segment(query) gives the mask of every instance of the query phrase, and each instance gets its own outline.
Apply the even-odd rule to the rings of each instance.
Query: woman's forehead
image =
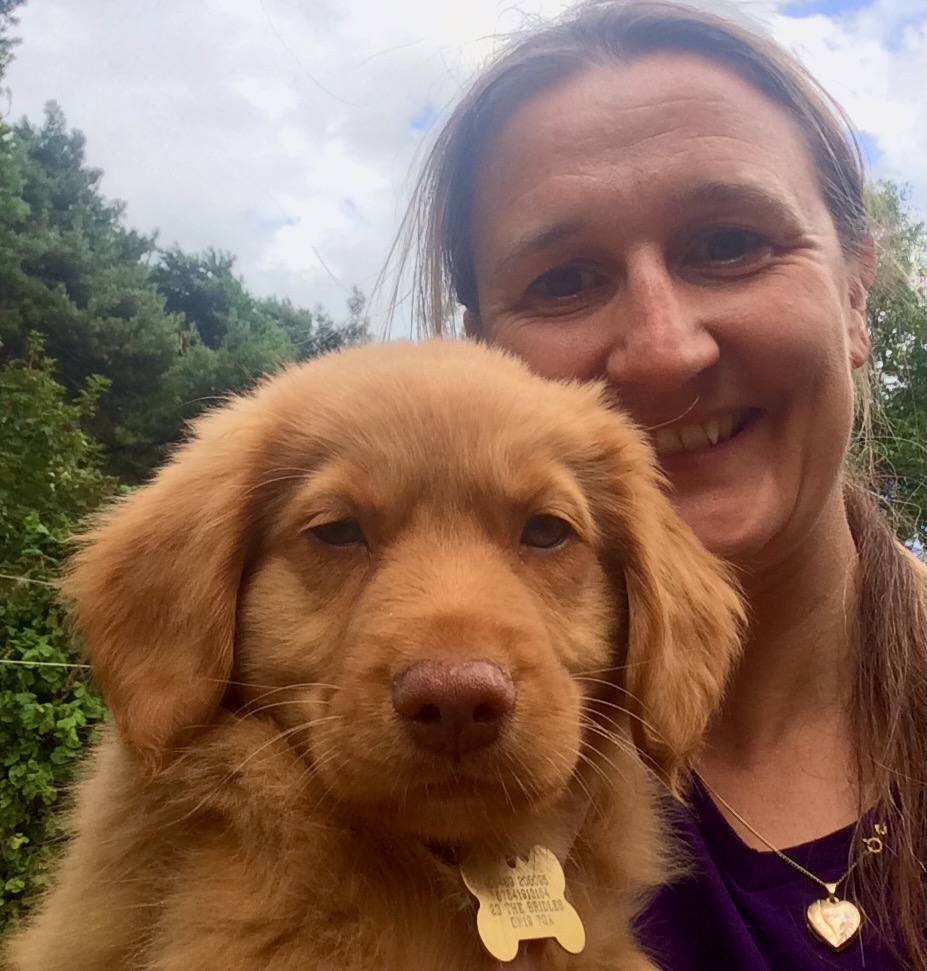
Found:
[[[779,217],[829,219],[819,190],[815,169],[801,129],[780,106],[724,67],[689,54],[659,53],[624,64],[594,66],[530,98],[513,113],[490,142],[475,182],[473,237],[477,248],[485,235],[493,236],[511,221],[516,228],[514,244],[533,235],[569,232],[569,222],[594,218],[600,205],[620,206],[629,214],[660,201],[668,213],[682,205],[716,206],[756,203],[779,209]]]
[[[657,52],[626,62],[596,63],[526,98],[489,139],[487,156],[497,155],[501,145],[515,158],[512,148],[522,144],[522,157],[541,165],[551,152],[536,153],[539,147],[556,151],[568,144],[579,157],[586,152],[607,149],[626,154],[660,152],[666,137],[681,129],[686,133],[753,138],[767,133],[772,141],[787,140],[786,149],[799,146],[804,154],[808,152],[800,127],[780,105],[724,65],[686,52]]]

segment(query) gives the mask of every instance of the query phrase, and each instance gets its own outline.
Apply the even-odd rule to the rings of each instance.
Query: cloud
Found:
[[[12,93],[12,115],[39,118],[44,100],[59,100],[71,124],[86,133],[88,162],[104,170],[103,191],[126,202],[129,221],[146,232],[158,227],[162,244],[197,249],[213,246],[233,252],[249,286],[259,293],[286,296],[303,305],[321,304],[338,317],[353,284],[370,291],[387,255],[411,188],[415,168],[430,134],[469,77],[500,43],[500,36],[519,27],[528,16],[549,15],[564,8],[563,0],[531,0],[515,8],[505,0],[393,0],[202,0],[196,3],[95,0],[32,0],[21,10],[21,45],[5,79]],[[836,0],[799,0],[789,5],[757,5],[775,35],[797,52],[864,130],[881,174],[914,184],[916,202],[925,207],[925,91],[921,69],[927,58],[922,0],[880,0],[837,7]]]
[[[864,136],[863,142],[876,148],[869,158],[875,175],[911,184],[914,203],[921,212],[927,211],[927,166],[922,162],[927,155],[927,86],[924,82],[924,66],[927,62],[927,15],[922,0],[880,0],[830,16],[819,14],[791,16],[780,13],[771,25],[775,37],[794,51],[844,109]],[[801,15],[801,3],[793,8]]]

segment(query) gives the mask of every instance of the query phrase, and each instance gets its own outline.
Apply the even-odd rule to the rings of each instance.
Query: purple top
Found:
[[[902,971],[902,965],[881,945],[865,922],[856,938],[838,953],[814,938],[804,922],[806,909],[813,901],[824,898],[826,892],[771,852],[748,848],[727,822],[697,780],[692,791],[691,811],[680,810],[677,831],[685,841],[692,858],[692,874],[662,890],[639,919],[637,933],[642,944],[662,971],[817,971],[858,969],[868,971]],[[836,881],[845,873],[854,825],[785,851],[790,857],[823,880]]]

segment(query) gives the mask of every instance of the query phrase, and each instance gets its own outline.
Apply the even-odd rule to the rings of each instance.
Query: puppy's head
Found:
[[[513,360],[479,346],[436,344],[363,347],[292,369],[198,423],[193,439],[152,482],[110,510],[86,539],[65,583],[97,677],[126,742],[156,771],[229,705],[273,723],[307,762],[307,780],[352,811],[437,839],[467,838],[515,819],[566,790],[578,767],[614,731],[616,707],[601,723],[602,701],[618,692],[639,747],[674,783],[716,706],[737,644],[739,605],[721,570],[678,521],[661,491],[649,450],[626,420],[602,406],[597,388],[544,382]]]

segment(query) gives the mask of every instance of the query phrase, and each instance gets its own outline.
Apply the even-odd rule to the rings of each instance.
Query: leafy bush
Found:
[[[879,490],[891,514],[900,538],[922,554],[927,546],[927,365],[927,226],[916,219],[906,191],[889,182],[882,182],[872,187],[868,205],[874,222],[878,261],[877,274],[868,299],[868,320],[873,343],[872,360],[876,378],[876,393],[870,431]]]
[[[80,422],[92,416],[98,394],[106,387],[102,378],[91,379],[73,403],[67,403],[64,390],[52,377],[54,362],[44,356],[41,341],[31,337],[24,357],[0,368],[0,760],[0,934],[9,929],[44,883],[46,865],[62,839],[61,799],[73,777],[78,755],[106,714],[102,702],[79,666],[77,646],[67,631],[55,593],[55,579],[76,520],[114,490],[112,482],[101,473],[99,449],[80,429]]]

